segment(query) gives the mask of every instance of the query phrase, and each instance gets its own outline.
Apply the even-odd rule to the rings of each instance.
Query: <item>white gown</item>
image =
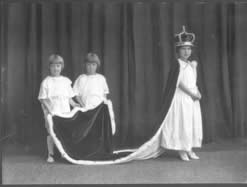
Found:
[[[168,149],[189,151],[193,147],[201,147],[202,139],[202,121],[200,104],[198,100],[194,101],[191,97],[184,92],[177,86],[171,107],[168,115],[167,116],[166,123],[162,130],[162,137],[161,146]],[[182,81],[184,85],[195,93],[197,93],[198,89],[196,84],[197,76],[197,72],[196,67],[198,63],[194,62],[187,63],[179,59],[178,61],[180,65],[180,70],[177,85]]]

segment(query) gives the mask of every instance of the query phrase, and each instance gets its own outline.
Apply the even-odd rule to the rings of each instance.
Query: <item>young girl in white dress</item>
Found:
[[[86,74],[83,74],[78,77],[75,82],[73,88],[75,94],[78,101],[81,105],[83,107],[88,109],[92,109],[96,107],[103,102],[107,98],[107,94],[109,94],[109,90],[105,77],[101,74],[97,73],[97,69],[100,65],[100,61],[97,55],[93,53],[88,53],[85,60],[86,64]]]
[[[176,51],[178,58],[176,63],[179,63],[180,68],[177,83],[177,85],[174,97],[174,103],[167,117],[167,122],[163,130],[163,137],[162,146],[168,149],[178,150],[181,159],[185,161],[189,161],[191,159],[199,159],[199,157],[193,152],[192,147],[201,147],[202,141],[202,121],[200,105],[199,100],[201,99],[201,95],[196,83],[197,81],[197,61],[190,61],[189,59],[192,53],[193,43],[195,39],[195,35],[192,33],[188,33],[185,31],[185,27],[183,27],[183,31],[180,33],[175,35],[176,43]]]
[[[76,80],[73,87],[73,90],[76,95],[76,100],[80,103],[81,107],[87,110],[90,110],[95,108],[101,104],[102,102],[107,103],[112,121],[112,133],[115,134],[115,123],[113,110],[111,101],[107,99],[107,94],[109,94],[109,90],[106,79],[102,74],[97,73],[97,70],[100,66],[100,60],[96,53],[88,53],[85,59],[85,62],[86,74],[81,74]]]
[[[42,82],[41,84],[38,98],[41,103],[44,114],[45,122],[45,126],[48,132],[47,141],[48,155],[47,162],[54,162],[54,143],[50,135],[49,134],[49,130],[48,123],[46,117],[49,114],[53,115],[58,114],[69,112],[70,112],[70,105],[74,107],[79,106],[81,106],[79,104],[75,103],[72,99],[75,95],[72,89],[71,84],[72,83],[70,79],[66,77],[61,75],[61,73],[64,67],[64,61],[62,57],[58,55],[51,55],[49,58],[49,63],[50,75],[45,78]]]

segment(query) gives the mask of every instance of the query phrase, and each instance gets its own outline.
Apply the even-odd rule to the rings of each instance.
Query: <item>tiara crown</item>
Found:
[[[177,34],[175,34],[175,45],[178,46],[193,46],[193,44],[195,40],[195,34],[193,33],[188,33],[185,28],[185,26],[182,27],[182,32],[181,32]]]

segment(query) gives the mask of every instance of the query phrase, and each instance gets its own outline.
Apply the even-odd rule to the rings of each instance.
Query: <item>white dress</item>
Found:
[[[90,75],[83,74],[78,77],[75,82],[73,88],[75,94],[80,97],[80,98],[84,104],[86,109],[92,109],[96,107],[104,101],[105,101],[105,95],[108,94],[109,94],[109,89],[105,78],[103,75],[96,73],[98,74]]]
[[[71,86],[72,83],[71,80],[66,77],[62,76],[56,77],[48,76],[42,81],[38,97],[39,101],[41,99],[47,99],[48,102],[53,114],[61,114],[65,113],[70,112],[70,108],[69,99],[75,96]],[[42,107],[46,120],[46,117],[48,113],[47,109],[42,105]]]
[[[196,94],[198,90],[196,83],[197,77],[197,62],[194,61],[187,63],[179,59],[178,60],[180,66],[180,70],[177,83],[177,87],[174,95],[173,102],[171,106],[170,110],[166,118],[166,122],[162,130],[161,146],[168,149],[190,151],[192,147],[201,147],[202,141],[202,121],[200,104],[198,100],[194,101],[191,97],[180,89],[178,85],[181,81],[188,88]]]

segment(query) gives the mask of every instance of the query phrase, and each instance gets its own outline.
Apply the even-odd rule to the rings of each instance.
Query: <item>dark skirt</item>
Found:
[[[73,117],[69,118],[65,118],[57,116],[53,116],[53,129],[56,136],[62,145],[66,153],[72,158],[76,160],[109,160],[116,159],[125,155],[129,154],[128,152],[116,154],[113,154],[113,142],[111,122],[108,106],[103,103],[94,109],[84,112],[78,111]]]

